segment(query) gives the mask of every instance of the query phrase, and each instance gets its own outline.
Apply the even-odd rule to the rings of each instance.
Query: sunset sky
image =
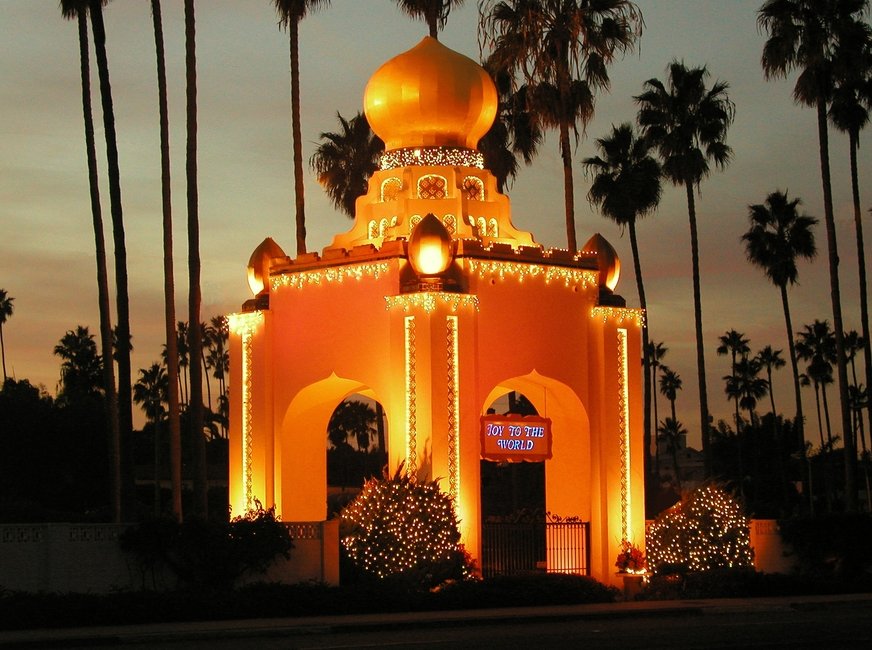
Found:
[[[612,93],[598,98],[595,116],[577,150],[575,161],[594,154],[593,142],[616,124],[636,118],[635,96],[647,78],[665,78],[665,66],[676,57],[690,66],[707,65],[713,79],[727,80],[737,117],[726,139],[736,155],[730,167],[703,182],[697,204],[701,246],[702,295],[710,407],[716,418],[731,418],[721,378],[729,372],[729,359],[716,356],[717,337],[732,327],[747,334],[754,352],[766,345],[788,349],[778,290],[745,261],[740,237],[747,229],[747,206],[779,188],[803,199],[805,211],[823,220],[815,113],[792,103],[793,79],[766,83],[759,64],[764,39],[755,21],[761,0],[638,0],[646,25],[636,50],[611,67]],[[0,8],[0,284],[14,299],[15,312],[4,328],[9,374],[56,391],[60,362],[51,352],[65,331],[81,323],[97,333],[98,319],[93,243],[83,131],[77,28],[61,17],[57,0],[2,0]],[[196,4],[199,101],[199,189],[204,318],[237,310],[250,295],[244,270],[252,250],[268,235],[293,254],[293,212],[287,35],[279,30],[271,0],[201,0]],[[160,167],[154,40],[148,0],[113,0],[105,10],[108,54],[116,116],[129,265],[134,371],[159,359],[163,333]],[[403,15],[392,0],[333,0],[330,7],[305,19],[300,28],[303,158],[311,156],[321,132],[337,130],[336,111],[349,118],[362,108],[363,86],[385,60],[414,46],[426,33],[426,26]],[[688,224],[684,190],[666,185],[659,210],[638,225],[652,339],[670,348],[663,362],[679,372],[685,384],[678,401],[679,417],[699,444]],[[509,191],[515,224],[546,246],[565,246],[562,175],[555,134],[551,132],[533,165],[524,169]],[[187,291],[184,182],[184,26],[181,0],[163,0],[170,96],[178,313],[184,316]],[[845,326],[859,330],[857,265],[845,136],[831,134],[831,154]],[[816,318],[832,320],[826,259],[826,237],[822,222],[816,231],[820,254],[816,263],[800,265],[800,284],[790,292],[795,330]],[[585,201],[589,182],[578,163],[575,168],[578,240],[600,231],[622,257],[624,272],[618,290],[634,307],[638,302],[628,238]],[[309,250],[320,250],[351,223],[330,205],[310,170],[306,172],[306,206]],[[478,61],[477,1],[468,1],[451,15],[441,41]],[[780,411],[793,412],[788,367],[778,373],[774,392]],[[107,243],[111,246],[102,130],[97,131]],[[860,154],[861,192],[872,168],[868,146]],[[803,397],[811,435],[815,435],[813,393]],[[92,66],[96,124],[100,124],[96,63]]]

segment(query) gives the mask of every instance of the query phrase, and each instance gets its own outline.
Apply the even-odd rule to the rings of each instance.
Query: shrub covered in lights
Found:
[[[469,574],[464,552],[459,543],[458,521],[450,497],[441,491],[436,481],[415,481],[403,473],[401,465],[393,476],[386,473],[382,479],[372,479],[366,482],[360,494],[342,512],[342,543],[351,561],[366,574],[379,578],[394,578],[418,587],[430,587],[450,579],[461,579]]]
[[[698,489],[685,496],[681,501],[659,515],[648,530],[646,543],[649,565],[655,573],[663,573],[675,570],[697,572],[720,568],[753,567],[753,551],[750,545],[750,532],[748,519],[743,515],[740,504],[723,489],[710,485]]]

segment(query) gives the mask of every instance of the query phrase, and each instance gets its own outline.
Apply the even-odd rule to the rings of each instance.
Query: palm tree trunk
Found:
[[[172,513],[178,521],[182,521],[181,480],[181,448],[178,346],[175,309],[172,216],[167,87],[164,44],[160,0],[152,0],[152,10],[155,40],[159,97],[160,129],[163,248],[165,317],[165,333],[167,350],[168,412],[168,421],[170,437],[170,472],[172,491]]]
[[[301,133],[299,66],[298,37],[299,22],[295,19],[290,19],[288,25],[290,56],[292,128],[294,180],[295,191],[296,223],[296,233],[297,255],[306,254],[306,238],[302,152]]]
[[[736,432],[738,436],[741,426],[739,400],[739,396],[737,393],[734,397]],[[736,353],[733,349],[731,357],[731,376],[733,381],[733,385],[735,386],[736,376]]]
[[[4,386],[7,379],[6,367],[5,358],[5,343],[3,338],[2,329],[2,323],[0,323],[0,356],[2,356],[2,364],[3,372]]]
[[[209,368],[205,352],[205,350],[208,344],[201,345],[201,356],[203,375],[207,393],[207,399],[206,403],[210,412],[213,410],[211,386],[210,377],[208,372]],[[203,339],[201,334],[201,336],[201,342]]]
[[[154,466],[153,479],[154,477],[153,496],[153,514],[156,519],[160,517],[161,511],[160,465],[160,437],[159,414],[154,423],[154,442],[153,446]]]
[[[653,409],[654,420],[653,425],[655,453],[655,467],[654,471],[655,477],[659,482],[660,466],[660,437],[656,434],[659,423],[659,418],[657,394],[657,370],[660,364],[658,360],[652,357],[651,370],[651,377]],[[657,353],[652,350],[652,355]],[[675,414],[673,409],[673,420]]]
[[[821,391],[824,414],[824,421],[826,426],[827,440],[831,452],[833,448],[833,441],[831,429],[831,423],[828,405],[828,401],[826,389],[826,384],[821,384]]]
[[[111,215],[113,228],[115,267],[117,321],[116,332],[117,340],[119,449],[121,484],[122,516],[133,510],[134,490],[133,471],[131,447],[132,443],[132,390],[131,377],[129,300],[126,249],[117,143],[113,104],[105,43],[105,31],[100,0],[91,0],[89,9],[99,76],[104,128],[106,142]]]
[[[377,433],[379,448],[382,454],[386,456],[387,452],[386,445],[386,440],[384,422],[384,411],[380,402],[376,401],[375,405]]]
[[[186,66],[187,147],[186,160],[187,184],[187,225],[189,245],[189,318],[188,335],[189,339],[190,393],[189,418],[194,448],[194,493],[195,513],[205,518],[208,513],[208,492],[205,441],[203,427],[202,372],[199,360],[202,347],[201,329],[199,325],[201,301],[197,172],[197,93],[194,0],[185,0]]]
[[[824,199],[825,224],[827,234],[831,297],[836,342],[837,366],[837,375],[842,427],[844,436],[845,490],[846,499],[845,507],[848,512],[855,512],[857,507],[855,472],[856,454],[854,449],[852,432],[850,430],[850,416],[843,326],[838,269],[839,262],[833,209],[828,150],[827,115],[825,97],[822,92],[816,104],[818,123],[820,160]]]
[[[793,379],[796,406],[795,427],[797,431],[797,438],[798,450],[802,450],[805,448],[804,427],[804,418],[802,408],[802,400],[796,351],[786,285],[780,285],[780,289],[787,333],[789,354]]]
[[[102,367],[103,387],[105,395],[105,414],[110,456],[110,500],[114,523],[120,523],[122,518],[120,452],[118,405],[112,351],[111,307],[102,214],[99,192],[95,135],[92,113],[88,37],[85,7],[80,7],[77,17],[79,35],[82,89],[82,97],[91,208],[95,242],[101,349],[104,362]],[[2,328],[0,328],[0,341],[2,341]],[[5,357],[4,353],[4,380],[5,376]]]
[[[825,448],[825,444],[823,436],[823,424],[821,412],[820,395],[820,388],[819,383],[813,379],[814,385],[815,396],[816,400],[817,416],[819,428],[819,435],[821,448],[822,450]]]
[[[695,333],[696,337],[701,433],[704,458],[704,472],[706,477],[711,476],[712,468],[712,462],[709,435],[709,413],[707,403],[707,392],[706,383],[700,284],[698,239],[694,196],[692,182],[688,181],[685,183],[687,197],[691,239],[692,268],[694,303]]]
[[[644,446],[644,475],[650,481],[653,477],[653,465],[651,455],[651,419],[650,415],[652,387],[649,356],[647,352],[649,346],[647,305],[641,269],[640,259],[635,227],[635,219],[629,222],[629,230],[637,287],[641,309],[645,316],[642,329],[643,394],[644,404],[643,416]]]
[[[870,335],[865,257],[858,178],[857,151],[859,144],[859,135],[855,130],[849,134],[850,140],[850,155],[852,190],[856,238],[859,281],[861,326],[863,339],[867,342],[863,350],[864,354],[866,383],[867,389],[872,390],[872,339]],[[872,426],[872,400],[867,400],[867,412],[869,416],[870,426]],[[858,413],[862,426],[862,412]]]
[[[570,252],[574,254],[577,250],[576,232],[574,218],[574,187],[572,171],[572,166],[571,147],[569,133],[569,126],[565,121],[561,121],[560,128],[560,151],[563,164],[564,180],[565,221],[567,236],[567,247]]]

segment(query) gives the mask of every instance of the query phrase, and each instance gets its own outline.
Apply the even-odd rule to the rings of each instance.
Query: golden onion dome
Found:
[[[582,248],[582,253],[586,253],[592,255],[596,255],[598,268],[598,283],[601,288],[607,288],[610,292],[616,288],[620,274],[621,264],[616,252],[610,243],[597,232],[588,240]]]
[[[384,64],[370,78],[364,93],[364,109],[371,128],[385,143],[387,150],[426,146],[453,146],[474,149],[493,122],[497,109],[497,93],[493,82],[487,72],[473,60],[446,47],[437,40],[428,36],[412,49],[395,57]]]
[[[285,253],[277,243],[271,238],[267,237],[258,246],[253,252],[249,260],[247,269],[249,286],[252,292],[255,296],[269,292],[269,273],[271,261],[276,258],[284,257]]]

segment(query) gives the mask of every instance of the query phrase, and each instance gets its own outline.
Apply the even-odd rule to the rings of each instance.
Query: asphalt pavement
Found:
[[[696,600],[647,601],[558,606],[332,616],[185,622],[103,627],[0,631],[0,648],[59,648],[171,643],[220,639],[295,636],[344,632],[360,632],[390,629],[455,626],[530,621],[561,621],[591,619],[655,617],[660,616],[712,616],[716,615],[788,611],[805,611],[860,604],[872,606],[872,594],[861,594]]]

